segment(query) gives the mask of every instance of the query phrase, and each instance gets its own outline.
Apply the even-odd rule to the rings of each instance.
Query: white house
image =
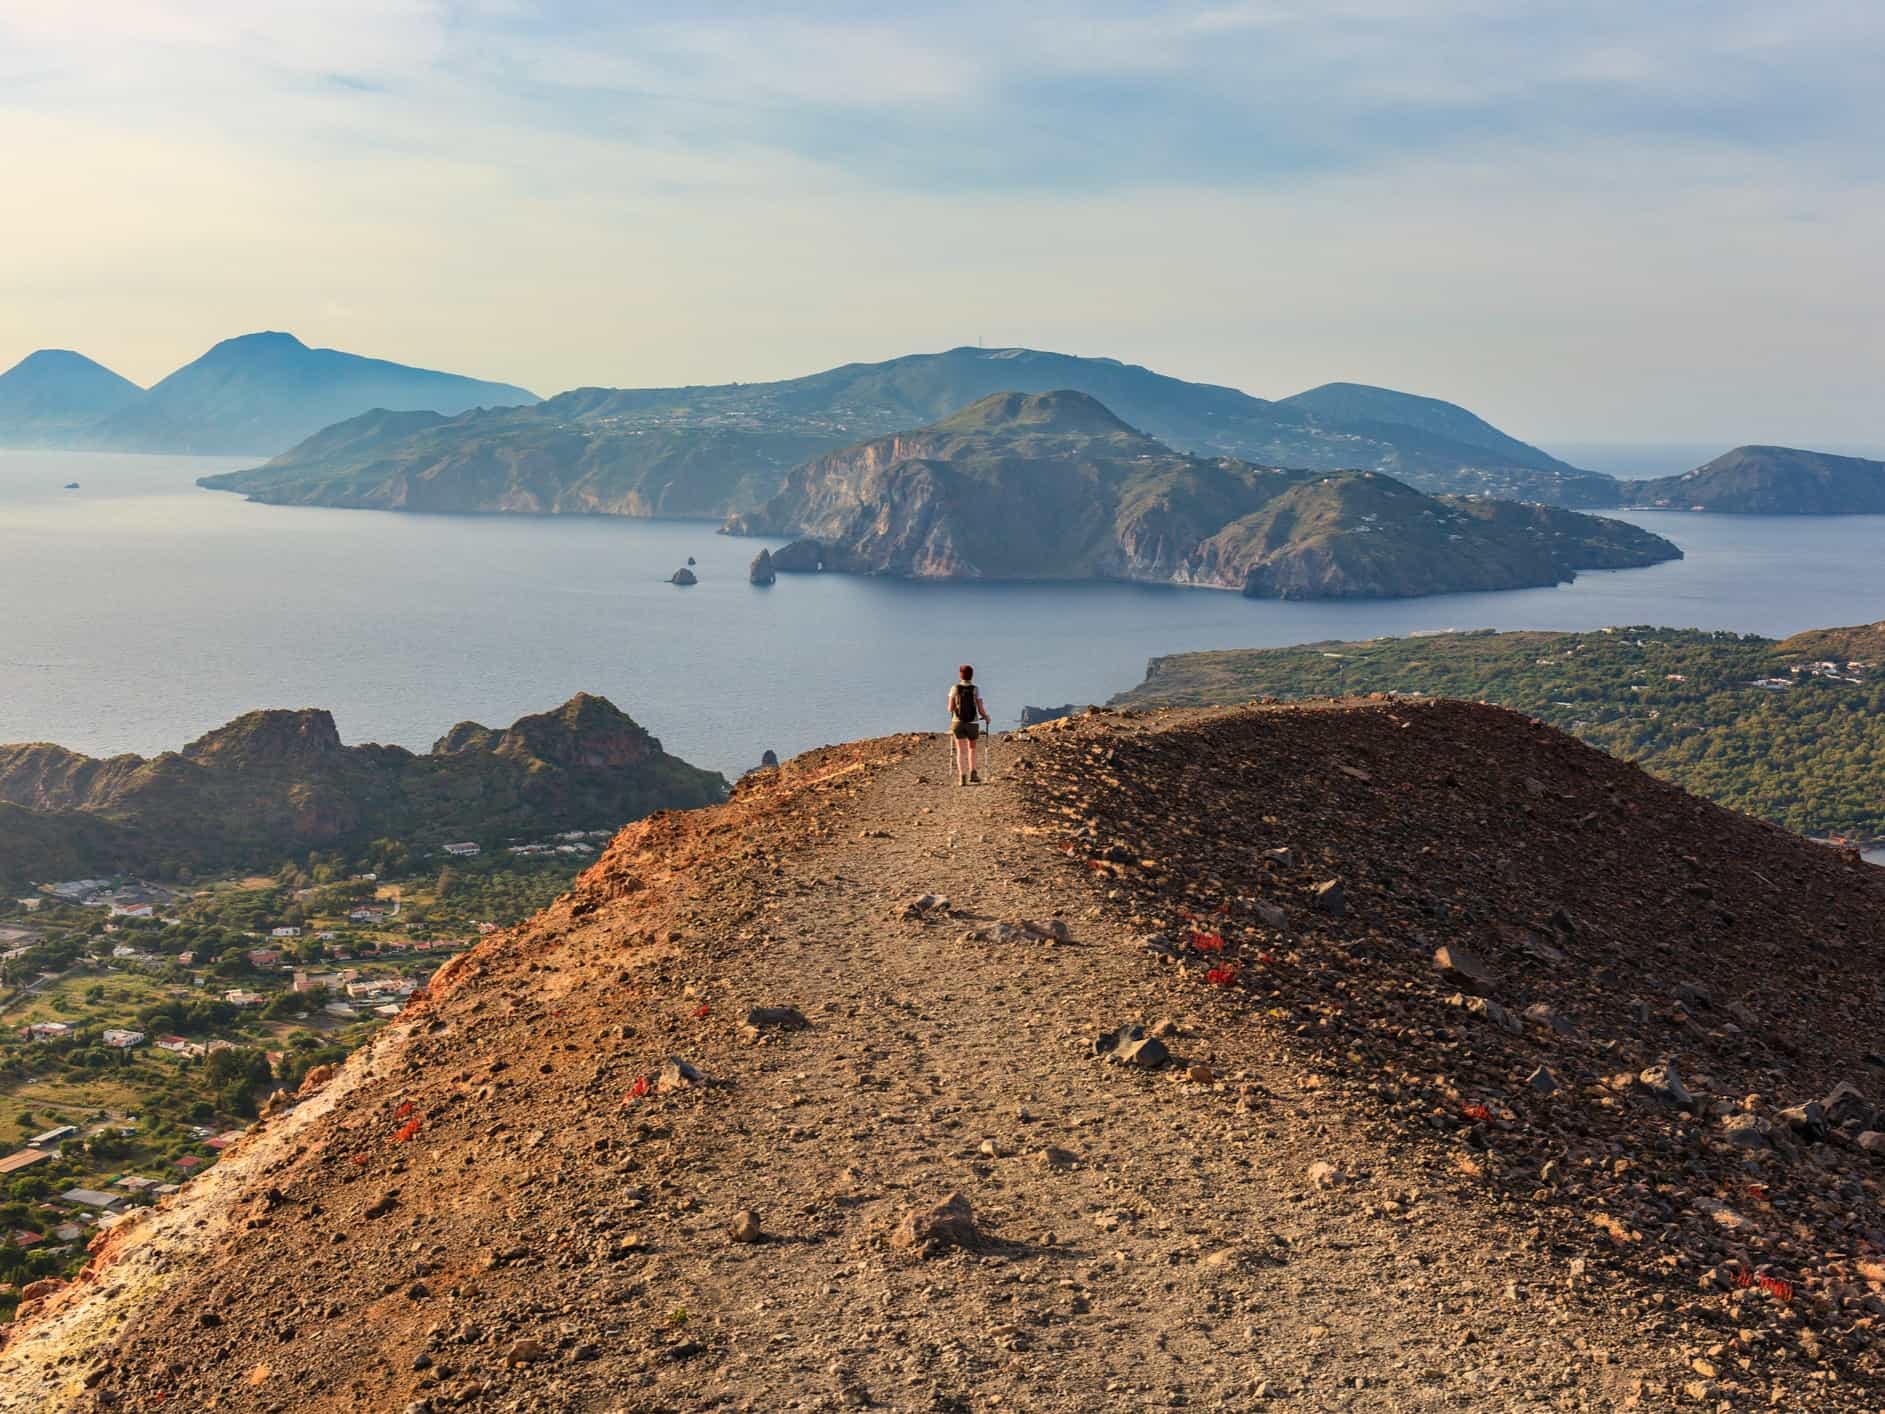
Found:
[[[145,1041],[146,1035],[141,1031],[119,1028],[108,1028],[102,1034],[102,1040],[107,1045],[125,1049],[137,1046]]]
[[[300,938],[302,930],[298,927],[291,926],[274,927],[271,931],[271,936],[275,938]]]
[[[258,1007],[264,1005],[268,999],[264,994],[240,989],[232,989],[224,992],[224,1001],[239,1007]]]
[[[444,844],[443,849],[449,855],[460,857],[475,857],[481,853],[481,846],[475,842],[465,841]]]

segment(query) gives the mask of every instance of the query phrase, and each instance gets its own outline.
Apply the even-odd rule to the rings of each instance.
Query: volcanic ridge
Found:
[[[1885,947],[1885,875],[1846,855],[1712,806],[1516,713],[1458,702],[1373,699],[1201,710],[1087,712],[1002,739],[987,786],[948,785],[944,741],[920,734],[827,748],[745,777],[726,804],[638,821],[546,912],[454,961],[371,1047],[287,1096],[204,1178],[104,1236],[79,1281],[31,1292],[0,1356],[0,1409],[440,1410],[1312,1408],[1879,1408],[1885,1248],[1876,981]]]

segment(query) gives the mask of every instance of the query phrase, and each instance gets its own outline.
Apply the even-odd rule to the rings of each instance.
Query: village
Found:
[[[216,1162],[281,1090],[291,1093],[315,1066],[336,1064],[407,1007],[443,962],[547,901],[591,858],[607,831],[576,832],[491,849],[461,840],[409,860],[399,881],[334,865],[286,866],[276,875],[188,881],[93,877],[50,882],[0,905],[0,1147],[0,1179],[0,1321],[27,1282],[76,1270],[96,1234],[171,1193]]]

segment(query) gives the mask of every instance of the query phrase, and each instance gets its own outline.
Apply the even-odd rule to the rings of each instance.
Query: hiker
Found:
[[[990,721],[986,706],[973,682],[973,667],[965,664],[959,667],[959,679],[949,692],[950,729],[954,742],[955,759],[959,786],[980,782],[977,770],[978,741],[983,725]]]

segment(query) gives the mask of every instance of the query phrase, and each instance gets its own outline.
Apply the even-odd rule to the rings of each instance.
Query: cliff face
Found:
[[[1885,462],[1775,446],[1743,446],[1681,476],[1619,483],[1620,504],[1648,507],[1741,514],[1792,515],[1885,514]]]
[[[728,518],[729,533],[811,536],[823,547],[829,569],[920,578],[1117,579],[1231,588],[1268,597],[1398,596],[1547,584],[1569,579],[1581,568],[1640,565],[1680,556],[1670,543],[1621,523],[1517,504],[1432,498],[1380,473],[1317,474],[1186,456],[1131,429],[1085,395],[1065,391],[1035,396],[996,395],[930,427],[883,437],[819,457],[792,472],[781,492],[757,512]]]
[[[111,846],[100,867],[169,861],[200,866],[268,865],[286,855],[389,835],[433,843],[448,835],[494,840],[515,834],[613,824],[659,809],[698,806],[721,798],[726,782],[663,752],[659,742],[605,699],[582,693],[555,711],[527,716],[501,731],[461,722],[422,756],[393,746],[343,746],[330,713],[317,709],[251,712],[174,752],[147,759],[128,755],[101,761],[46,744],[0,746],[0,800],[39,817],[26,848],[5,861],[10,877],[47,877],[52,862],[68,860],[86,844]]]

